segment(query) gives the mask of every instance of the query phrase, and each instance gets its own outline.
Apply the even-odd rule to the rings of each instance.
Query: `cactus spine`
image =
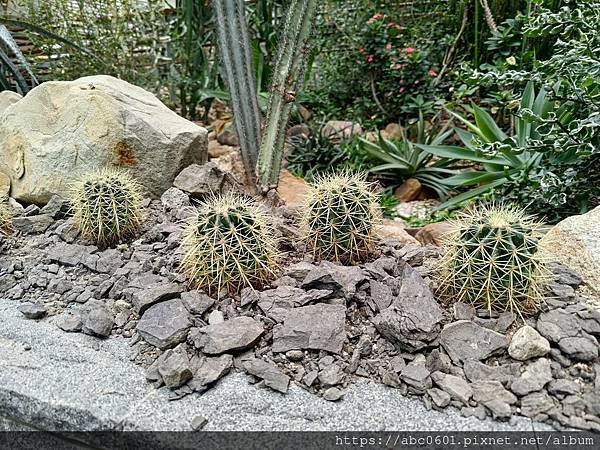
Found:
[[[12,213],[11,208],[8,202],[8,198],[5,196],[0,196],[0,233],[4,234],[8,234],[12,229]]]
[[[511,205],[480,207],[464,214],[452,223],[452,228],[445,240],[445,253],[441,261],[439,273],[440,291],[442,295],[454,301],[468,302],[478,308],[484,308],[490,311],[511,311],[521,315],[537,311],[542,299],[541,285],[547,278],[547,272],[543,259],[539,256],[538,249],[540,223],[527,216],[523,210]]]
[[[278,257],[273,231],[266,212],[252,200],[237,194],[228,193],[221,196],[212,197],[200,205],[185,230],[181,248],[183,254],[182,269],[192,284],[212,295],[220,296],[223,291],[234,293],[244,286],[259,286],[272,276]]]
[[[263,133],[259,155],[258,168],[258,174],[261,187],[265,191],[277,186],[283,152],[286,129],[292,107],[303,81],[306,62],[308,54],[308,43],[317,9],[317,0],[292,0],[287,11],[284,28],[276,61],[269,99],[265,129]]]
[[[366,174],[353,174],[347,171],[337,175],[319,176],[312,185],[308,194],[302,211],[301,228],[305,240],[309,248],[317,258],[331,259],[344,263],[353,263],[361,261],[372,252],[375,241],[374,229],[380,217],[380,212],[377,197],[366,180]]]
[[[245,15],[244,0],[215,0],[215,9],[217,14],[219,47],[229,89],[232,109],[234,113],[236,129],[240,140],[241,154],[248,181],[253,185],[256,183],[256,167],[260,143],[261,120],[258,103],[250,49],[250,40]]]
[[[71,201],[75,224],[85,237],[92,239],[99,244],[104,246],[113,244],[137,231],[141,223],[141,214],[142,206],[141,187],[123,170],[105,168],[82,177],[74,185],[71,192]]]

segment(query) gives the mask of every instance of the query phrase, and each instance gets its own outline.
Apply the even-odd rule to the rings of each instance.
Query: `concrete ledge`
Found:
[[[358,382],[351,386],[343,400],[335,403],[328,402],[292,385],[287,396],[249,384],[245,375],[238,373],[231,374],[202,396],[191,395],[177,401],[168,401],[166,389],[156,390],[145,381],[143,370],[129,361],[130,348],[122,338],[98,339],[82,334],[69,334],[58,329],[51,318],[36,322],[24,318],[13,301],[0,300],[0,416],[20,424],[48,431],[130,430],[135,431],[182,431],[191,429],[190,423],[195,416],[202,415],[209,420],[204,431],[268,431],[397,430],[460,431],[513,430],[532,431],[534,425],[528,418],[514,417],[506,423],[462,417],[455,409],[443,412],[427,411],[420,401],[402,396],[392,388],[370,382]],[[552,430],[547,425],[535,424],[535,430]],[[0,430],[10,427],[9,422],[0,420]]]

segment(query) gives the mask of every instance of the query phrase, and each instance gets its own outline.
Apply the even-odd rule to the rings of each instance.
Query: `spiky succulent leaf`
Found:
[[[311,186],[306,198],[302,213],[301,224],[301,229],[308,246],[316,257],[320,258],[352,263],[363,260],[372,251],[375,240],[374,228],[381,216],[377,197],[373,191],[364,174],[355,174],[348,172],[318,177]]]
[[[276,240],[267,213],[252,199],[236,194],[230,193],[210,198],[200,205],[185,230],[181,248],[183,254],[182,269],[193,285],[212,294],[220,295],[224,290],[233,293],[246,286],[259,286],[272,276],[278,260]]]
[[[526,214],[524,210],[510,205],[494,205],[475,209],[465,213],[451,223],[452,228],[445,238],[445,252],[439,268],[440,293],[447,299],[469,303],[478,308],[499,312],[510,311],[521,315],[538,311],[542,297],[542,286],[547,278],[547,271],[543,259],[538,252],[538,242],[541,237],[540,228],[541,224]]]
[[[7,234],[11,231],[12,227],[12,211],[10,206],[8,202],[8,198],[5,196],[0,196],[0,233]]]
[[[110,245],[134,234],[139,228],[142,218],[142,203],[141,186],[126,172],[120,169],[105,168],[81,177],[73,186],[71,192],[71,201],[75,224],[85,237],[92,239],[101,245]]]

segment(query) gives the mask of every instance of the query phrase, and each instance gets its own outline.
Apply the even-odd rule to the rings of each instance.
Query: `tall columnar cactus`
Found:
[[[259,286],[272,276],[278,257],[276,243],[267,213],[252,200],[237,194],[230,193],[211,198],[201,204],[185,230],[181,248],[183,254],[182,269],[193,285],[210,293],[219,296],[224,290],[233,293],[245,286]]]
[[[260,143],[261,121],[256,89],[256,83],[254,78],[248,30],[245,14],[244,0],[215,0],[214,4],[217,15],[218,25],[218,33],[220,56],[225,70],[236,127],[240,142],[241,154],[248,181],[253,185],[256,181],[256,167]]]
[[[5,196],[0,196],[0,233],[7,234],[11,231],[12,227],[12,213],[11,208],[8,202],[8,198]]]
[[[441,261],[439,273],[440,293],[451,301],[467,302],[490,311],[511,311],[520,314],[536,312],[542,299],[541,286],[547,278],[547,271],[543,260],[538,253],[538,247],[540,223],[527,216],[523,210],[509,205],[502,205],[477,208],[464,214],[452,222],[452,228],[445,238],[445,253]]]
[[[309,189],[302,212],[301,229],[307,245],[318,258],[331,259],[345,263],[352,263],[361,261],[372,251],[375,240],[374,228],[380,217],[380,211],[377,197],[373,191],[364,174],[353,174],[348,171],[337,175],[330,175],[318,177]]]
[[[292,0],[288,7],[270,91],[266,122],[259,153],[258,170],[259,181],[263,190],[268,190],[277,186],[280,170],[287,125],[293,103],[304,80],[304,72],[309,51],[308,44],[316,15],[318,0]]]
[[[303,81],[306,62],[308,54],[308,43],[316,15],[318,0],[291,0],[287,9],[270,92],[266,122],[261,139],[261,123],[252,68],[250,44],[244,11],[244,0],[215,0],[219,29],[219,45],[230,91],[232,105],[246,172],[249,180],[256,180],[257,172],[261,189],[265,192],[277,186],[283,152],[285,133],[291,109]]]
[[[99,244],[104,246],[113,244],[124,238],[134,234],[139,228],[142,218],[142,204],[141,187],[123,170],[105,168],[82,177],[74,185],[71,191],[71,202],[76,226],[86,237],[94,240]]]

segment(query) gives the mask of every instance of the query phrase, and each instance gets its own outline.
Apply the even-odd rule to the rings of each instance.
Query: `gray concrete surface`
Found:
[[[249,384],[245,375],[240,373],[231,374],[202,396],[191,395],[177,401],[167,401],[167,391],[155,389],[145,381],[143,370],[129,361],[130,349],[125,339],[113,338],[103,341],[86,335],[65,333],[54,326],[52,317],[38,322],[25,319],[17,310],[15,302],[0,299],[0,415],[46,430],[59,431],[123,429],[128,430],[189,430],[191,419],[200,414],[210,419],[204,430],[271,431],[300,431],[355,430],[368,431],[399,430],[408,431],[425,430],[432,431],[551,430],[545,425],[532,423],[528,418],[514,417],[507,423],[463,417],[455,410],[450,409],[443,412],[427,411],[419,400],[401,396],[393,388],[366,381],[353,384],[342,401],[335,403],[327,402],[293,385],[287,396]]]

